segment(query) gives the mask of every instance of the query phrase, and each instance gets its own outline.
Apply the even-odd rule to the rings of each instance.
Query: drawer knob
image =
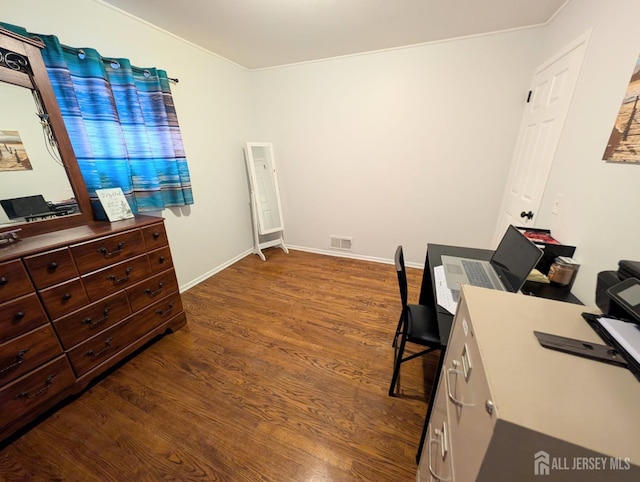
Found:
[[[84,356],[92,358],[96,358],[101,356],[107,352],[111,347],[112,340],[111,336],[105,340],[104,345],[106,346],[100,350],[96,352],[92,350],[87,351],[84,355]]]
[[[161,283],[158,283],[158,287],[156,290],[152,290],[149,288],[145,289],[144,291],[150,298],[153,297],[162,292],[163,286],[163,282],[159,282]]]
[[[48,271],[50,272],[54,272],[59,267],[58,263],[54,262],[51,262],[48,266]]]
[[[165,257],[164,256],[160,256],[158,260],[159,264],[163,264],[165,260]]]
[[[15,319],[17,320],[21,320],[25,317],[25,313],[22,311],[18,311],[14,316]]]
[[[96,320],[93,320],[93,319],[89,317],[85,318],[82,322],[84,324],[89,325],[89,328],[92,329],[108,320],[110,308],[106,307],[103,312],[103,317]]]
[[[25,349],[21,350],[16,354],[16,361],[0,369],[0,375],[3,374],[8,371],[21,365],[24,361],[24,355],[29,351],[29,347]]]
[[[486,410],[490,415],[493,414],[494,409],[494,405],[492,401],[491,400],[487,400],[485,403],[485,408]]]
[[[131,267],[127,268],[126,267],[125,274],[126,275],[121,278],[116,278],[116,276],[115,275],[111,275],[107,276],[107,280],[112,281],[113,285],[116,285],[124,283],[128,281],[129,280],[129,276],[132,271]]]
[[[158,232],[154,232],[153,235],[154,240],[156,240],[160,237],[160,233]]]
[[[6,277],[0,277],[0,286],[6,285],[9,281]]]
[[[96,251],[102,254],[103,254],[104,258],[108,258],[119,254],[123,251],[125,244],[124,242],[118,242],[116,250],[112,251],[108,251],[108,249],[104,247],[100,248]]]
[[[72,298],[72,294],[70,293],[66,293],[62,296],[62,300],[65,301],[67,301],[71,299]]]
[[[156,312],[159,316],[163,317],[168,315],[172,313],[174,304],[174,301],[171,301],[169,304],[168,308],[166,310],[160,309],[159,308]]]
[[[58,374],[52,374],[47,377],[44,387],[37,391],[31,394],[27,391],[20,392],[19,394],[14,397],[14,399],[25,398],[28,400],[35,398],[45,393],[51,386],[54,378]]]

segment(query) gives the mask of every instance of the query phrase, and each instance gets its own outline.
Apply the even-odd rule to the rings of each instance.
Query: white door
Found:
[[[529,99],[523,117],[505,192],[499,218],[494,236],[494,246],[501,239],[509,224],[521,226],[535,226],[535,213],[539,208],[564,124],[583,61],[590,35],[589,31],[535,70],[530,90]]]

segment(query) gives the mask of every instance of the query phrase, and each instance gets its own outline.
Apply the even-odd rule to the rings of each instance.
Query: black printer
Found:
[[[618,271],[603,271],[598,273],[596,289],[596,304],[604,314],[611,314],[611,300],[607,290],[613,286],[628,278],[640,278],[640,261],[621,260],[618,264]]]

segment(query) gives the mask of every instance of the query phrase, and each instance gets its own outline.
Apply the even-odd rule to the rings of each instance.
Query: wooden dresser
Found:
[[[584,306],[469,286],[464,286],[449,340],[417,474],[417,481],[493,482],[498,481],[640,481],[640,418],[637,413],[640,400],[640,384],[630,371],[619,367],[544,348],[538,342],[534,330],[595,343],[603,343],[580,314],[584,311],[598,312]]]
[[[82,226],[30,237],[0,249],[0,440],[4,439],[64,399],[83,390],[89,382],[158,335],[168,330],[176,331],[186,323],[163,220],[155,217],[139,216],[133,219],[110,224],[97,222]]]

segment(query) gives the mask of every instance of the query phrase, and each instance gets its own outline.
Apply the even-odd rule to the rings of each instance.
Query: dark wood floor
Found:
[[[67,404],[13,442],[0,446],[0,480],[137,481],[143,480],[320,481],[415,481],[415,454],[422,427],[437,353],[407,363],[403,366],[400,397],[387,397],[392,367],[393,349],[390,344],[401,307],[394,266],[292,251],[288,256],[275,248],[268,250],[266,263],[251,255],[183,294],[189,324],[184,329],[161,338],[75,400]],[[410,301],[416,302],[422,271],[409,269]]]

